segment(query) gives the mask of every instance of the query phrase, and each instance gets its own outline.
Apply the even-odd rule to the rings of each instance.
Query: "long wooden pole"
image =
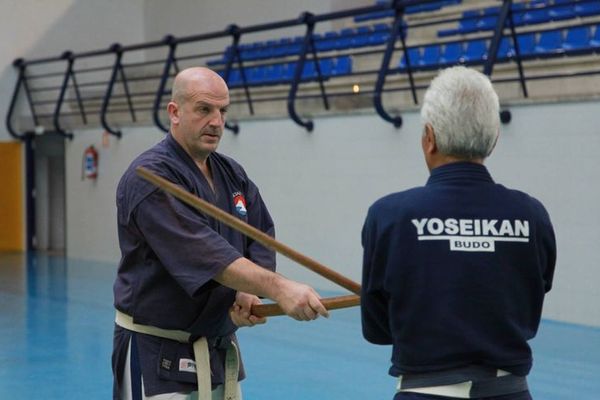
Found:
[[[326,298],[320,300],[327,310],[332,310],[356,306],[360,304],[360,297],[357,295],[345,295],[347,296],[342,296]],[[252,314],[261,317],[267,317],[285,315],[280,306],[276,302],[271,304],[261,304],[252,306]]]
[[[347,289],[356,294],[360,295],[360,285],[335,271],[283,244],[279,242],[270,236],[222,210],[206,201],[184,190],[179,186],[155,174],[143,167],[139,167],[135,169],[139,176],[172,195],[182,201],[229,226],[260,243],[264,246],[281,254],[300,264],[333,282]]]

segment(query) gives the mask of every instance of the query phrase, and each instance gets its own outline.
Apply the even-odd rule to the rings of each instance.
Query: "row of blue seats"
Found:
[[[405,14],[409,14],[427,12],[435,11],[447,6],[452,5],[460,4],[463,0],[442,0],[440,1],[435,1],[406,7]],[[393,17],[395,13],[393,10],[388,10],[384,11],[380,11],[361,15],[354,17],[354,22],[362,22],[366,21]],[[378,0],[375,4],[389,4],[390,0]]]
[[[385,44],[390,34],[390,24],[379,23],[372,26],[361,26],[354,28],[343,28],[339,32],[333,31],[313,35],[316,50],[320,52],[335,50],[344,50],[369,46],[375,46]],[[293,38],[284,38],[277,40],[271,40],[264,42],[258,42],[247,44],[243,44],[238,47],[242,61],[252,61],[289,56],[294,56],[299,54],[304,38],[302,37],[297,37]],[[207,65],[211,66],[224,64],[232,54],[233,50],[229,45],[220,59],[207,60]]]
[[[520,56],[525,59],[534,58],[541,58],[564,54],[582,54],[600,52],[600,24],[595,27],[594,32],[590,26],[582,26],[544,31],[538,34],[534,33],[526,33],[517,35]],[[485,61],[488,56],[489,40],[481,39],[449,43],[444,45],[436,44],[427,45],[408,49],[408,55],[411,66],[417,69],[424,69],[461,63],[479,63]],[[501,40],[497,55],[497,61],[507,61],[515,57],[515,51],[512,38],[504,36]],[[406,58],[402,57],[399,64],[401,70],[406,69]]]
[[[547,0],[539,0],[528,3],[529,7],[524,3],[514,3],[512,7],[513,13],[513,22],[515,26],[531,25],[545,23],[553,21],[561,21],[571,19],[578,17],[586,17],[596,15],[600,15],[600,1],[583,0],[578,2],[571,0],[556,0],[552,3]],[[482,10],[468,10],[463,13],[463,17],[459,22],[457,28],[446,29],[438,31],[438,36],[442,37],[460,34],[466,34],[495,29],[500,8],[498,7],[490,7]]]
[[[244,74],[248,85],[256,85],[277,84],[290,82],[293,78],[296,70],[296,62],[269,65],[246,67],[244,69]],[[348,56],[342,56],[338,57],[319,60],[319,66],[321,75],[324,79],[351,74],[352,72],[352,59]],[[302,74],[302,81],[310,81],[318,78],[318,74],[315,62],[308,59],[305,63]],[[231,69],[227,82],[229,87],[233,88],[242,86],[243,82],[241,74],[239,69]],[[219,75],[224,75],[224,71],[219,71]]]

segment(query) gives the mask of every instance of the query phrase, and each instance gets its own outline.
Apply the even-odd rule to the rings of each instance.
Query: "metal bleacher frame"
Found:
[[[288,115],[295,123],[309,131],[313,130],[314,124],[312,120],[301,117],[296,108],[297,99],[321,98],[325,110],[330,110],[330,98],[352,96],[352,92],[327,92],[327,80],[374,75],[373,90],[361,93],[371,96],[373,106],[380,117],[399,128],[402,124],[401,112],[390,113],[383,104],[383,94],[404,91],[410,92],[414,104],[418,104],[417,91],[427,86],[415,82],[415,74],[457,64],[482,66],[485,74],[491,77],[497,64],[509,62],[517,64],[517,77],[494,79],[494,83],[519,82],[523,97],[528,98],[527,80],[553,79],[600,74],[599,68],[573,73],[552,73],[525,76],[523,62],[533,55],[521,51],[518,38],[527,33],[518,34],[515,18],[525,3],[501,0],[495,10],[481,8],[479,15],[419,21],[413,19],[407,24],[406,17],[420,11],[426,13],[461,1],[419,0],[395,0],[385,3],[379,2],[375,5],[317,15],[306,12],[293,19],[246,27],[231,25],[221,31],[183,37],[166,36],[163,40],[127,46],[115,44],[106,49],[77,53],[66,51],[60,56],[38,59],[18,59],[13,62],[18,74],[5,122],[9,133],[16,139],[25,140],[32,130],[18,132],[13,125],[18,100],[23,92],[31,117],[31,122],[36,129],[54,133],[72,139],[73,133],[63,127],[62,121],[66,117],[79,117],[84,126],[89,126],[89,115],[94,114],[85,103],[92,100],[102,101],[97,111],[100,126],[110,134],[121,137],[121,131],[111,125],[108,116],[117,112],[129,114],[132,123],[137,122],[139,113],[149,111],[155,126],[162,131],[168,131],[160,116],[166,96],[170,94],[168,83],[179,70],[179,62],[195,58],[190,56],[178,56],[177,49],[185,44],[227,38],[231,40],[229,50],[199,55],[197,57],[221,56],[221,60],[209,60],[225,80],[231,83],[231,91],[238,93],[253,116],[255,101],[285,101]],[[280,72],[286,68],[287,79],[260,84],[252,83],[247,75],[252,70],[244,66],[249,60],[240,39],[252,34],[301,26],[305,33],[295,43],[297,52],[281,61],[265,62]],[[435,46],[442,43],[448,51],[440,61],[420,64],[411,57],[420,53],[426,45],[407,45],[406,32],[416,28],[463,22],[470,18],[486,18],[477,32],[485,34],[469,40],[455,32],[457,37],[430,43]],[[342,34],[330,33],[322,36],[314,32],[318,24],[352,18],[358,21],[376,20],[381,17],[391,19],[389,31],[377,39],[378,46],[370,47],[368,43],[374,32],[364,29],[352,34],[350,40],[360,41],[362,47],[350,48],[350,52],[331,54],[326,41]],[[333,66],[359,56],[382,57],[378,69],[348,72],[347,68],[337,77],[332,71]],[[93,98],[82,95],[79,79],[82,74],[99,71],[111,71],[108,80],[85,83],[103,88],[103,95]],[[154,49],[166,50],[166,58],[136,63],[125,63],[122,58],[126,53]],[[600,38],[597,48],[582,50],[577,44],[570,49],[535,53],[534,57],[541,58],[598,54],[600,50]],[[162,63],[162,72],[159,77],[130,77],[125,70],[135,65],[146,65]],[[542,9],[554,10],[559,19],[565,7],[597,2],[597,0],[547,0]],[[281,91],[287,91],[287,96],[268,97],[258,100],[253,97],[253,90],[277,84]],[[111,66],[77,67],[83,60],[108,56],[115,57]],[[137,82],[152,78],[159,80],[154,91],[137,93],[131,87]],[[32,66],[64,64],[64,71],[41,74],[30,74]],[[55,87],[31,88],[31,80],[62,77],[61,84]],[[317,83],[316,95],[298,95],[299,87],[307,82]],[[389,76],[406,77],[409,84],[386,88],[386,80]],[[45,100],[36,100],[35,93],[43,90],[57,90],[57,97]],[[460,46],[464,49],[473,47],[481,57],[464,57],[459,54]],[[595,25],[600,27],[600,22],[583,22],[576,25],[560,28],[566,30]],[[556,28],[545,28],[534,31],[544,37],[551,37]],[[152,97],[152,106],[144,108],[138,105],[142,97]],[[49,105],[53,110],[50,114],[41,114],[35,109],[43,105]],[[63,112],[66,100],[77,107],[75,112]],[[124,99],[123,109],[115,109],[112,99]],[[391,65],[395,53],[402,54],[398,65]],[[238,124],[226,124],[227,128],[237,133],[239,129]],[[121,86],[122,94],[115,95],[116,84]],[[511,118],[506,112],[502,115],[504,123]]]

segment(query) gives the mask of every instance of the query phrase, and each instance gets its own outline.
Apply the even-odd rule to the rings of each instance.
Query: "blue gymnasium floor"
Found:
[[[111,291],[115,265],[40,255],[0,254],[0,399],[109,399],[111,394],[110,358],[112,342],[113,315]],[[310,400],[314,399],[341,400],[392,399],[395,380],[387,375],[389,348],[367,344],[361,337],[358,308],[334,311],[329,320],[322,319],[309,323],[299,323],[283,317],[272,318],[266,325],[241,330],[240,339],[248,376],[243,386],[245,400]],[[529,385],[536,400],[600,400],[600,329],[548,321],[544,321],[533,345],[536,359]]]

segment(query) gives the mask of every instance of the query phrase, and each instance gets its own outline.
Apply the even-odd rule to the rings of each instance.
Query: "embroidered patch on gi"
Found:
[[[172,361],[165,358],[164,357],[161,361],[161,368],[169,371],[170,369],[171,371]]]
[[[233,202],[237,212],[242,216],[246,216],[247,212],[246,205],[246,201],[243,195],[239,192],[235,192],[234,194],[233,192]]]
[[[179,371],[196,373],[196,364],[194,360],[188,359],[180,359],[179,362]]]

